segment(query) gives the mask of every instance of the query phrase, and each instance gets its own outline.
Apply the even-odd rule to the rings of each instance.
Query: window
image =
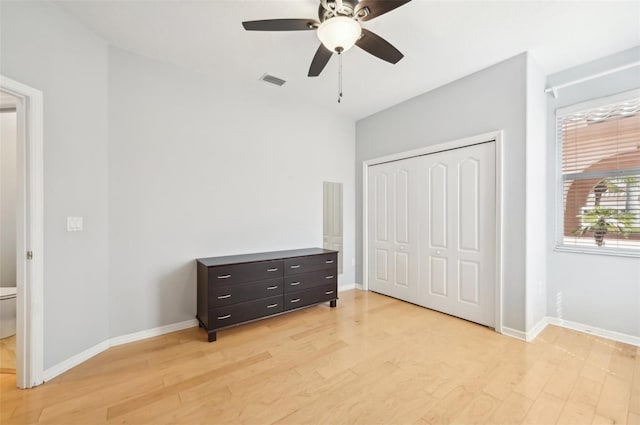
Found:
[[[565,249],[613,254],[640,255],[640,90],[609,98],[557,110],[557,135],[559,155],[561,204],[562,208],[558,223],[558,248]]]

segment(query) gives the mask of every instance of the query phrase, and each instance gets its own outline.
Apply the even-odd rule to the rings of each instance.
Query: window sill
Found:
[[[584,254],[606,255],[609,256],[625,257],[640,258],[640,250],[630,250],[610,248],[583,247],[579,246],[557,245],[554,250],[556,252],[564,252]]]

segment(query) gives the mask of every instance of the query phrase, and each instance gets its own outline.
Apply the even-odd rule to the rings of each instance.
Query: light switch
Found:
[[[68,232],[75,231],[82,231],[83,229],[83,217],[67,217],[67,230]]]

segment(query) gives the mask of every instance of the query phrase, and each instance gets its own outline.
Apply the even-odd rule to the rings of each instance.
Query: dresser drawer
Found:
[[[316,287],[308,290],[292,293],[285,293],[284,298],[284,306],[285,310],[288,310],[322,302],[337,299],[337,286],[334,284]]]
[[[335,268],[337,265],[337,253],[332,253],[330,254],[318,255],[303,257],[285,259],[284,264],[284,270],[285,276],[327,269]]]
[[[236,283],[244,283],[282,277],[283,275],[283,260],[277,260],[275,261],[269,261],[211,267],[208,268],[208,276],[209,284],[215,286],[227,286]]]
[[[286,293],[300,291],[309,289],[313,287],[329,284],[337,284],[337,278],[335,268],[315,272],[286,276],[284,279],[284,292]]]
[[[284,286],[284,278],[278,278],[276,279],[271,279],[245,284],[240,284],[228,286],[218,286],[212,287],[209,293],[209,307],[218,307],[264,298],[282,295]]]
[[[236,304],[209,310],[209,329],[216,329],[266,316],[281,312],[283,311],[283,296],[278,296]]]

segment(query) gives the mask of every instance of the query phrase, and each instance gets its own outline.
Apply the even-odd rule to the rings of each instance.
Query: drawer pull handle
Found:
[[[278,271],[278,268],[271,268],[267,269],[267,272],[273,272]]]
[[[278,288],[277,284],[276,286],[271,286],[267,287],[267,290],[273,290]]]
[[[231,277],[231,275],[229,274],[225,275],[218,275],[217,278],[220,279],[226,279]]]
[[[334,263],[334,260],[326,260],[325,262],[326,264],[330,264]]]
[[[324,278],[328,280],[329,279],[331,279],[335,277],[332,275],[328,276],[327,276]]]
[[[333,291],[326,291],[325,294],[328,295],[332,294],[335,292]]]
[[[301,267],[301,265],[293,265],[289,267],[292,269],[296,269]]]
[[[230,318],[231,316],[229,313],[228,315],[220,316],[218,316],[218,320],[222,320]]]
[[[275,304],[271,304],[266,307],[268,308],[273,308],[278,306],[278,305],[276,302]]]
[[[223,295],[216,297],[219,299],[226,299],[231,297],[231,294],[225,294],[227,295]]]
[[[299,281],[296,282],[293,282],[289,284],[292,286],[296,286],[302,283]]]
[[[295,298],[297,299],[293,299],[289,302],[294,303],[296,303],[302,300],[299,298]]]

